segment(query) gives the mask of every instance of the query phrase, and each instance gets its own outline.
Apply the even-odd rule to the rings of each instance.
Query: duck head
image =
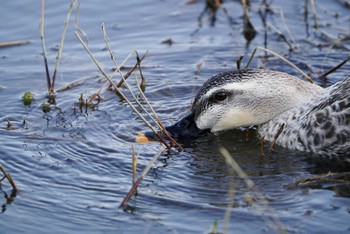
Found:
[[[272,119],[283,112],[298,105],[307,100],[314,95],[321,92],[322,88],[314,84],[308,83],[288,74],[280,72],[261,69],[243,69],[245,70],[230,71],[217,74],[207,80],[199,90],[192,105],[190,114],[173,125],[166,128],[171,135],[178,139],[189,139],[203,136],[210,132],[215,133],[240,127],[245,127],[262,124]]]

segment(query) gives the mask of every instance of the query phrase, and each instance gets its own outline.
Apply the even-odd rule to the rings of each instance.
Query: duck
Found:
[[[350,162],[350,76],[331,86],[324,88],[314,83],[307,82],[287,73],[259,68],[243,69],[221,72],[208,79],[199,89],[188,114],[173,125],[165,128],[174,139],[192,139],[204,136],[208,134],[219,134],[224,131],[245,127],[256,126],[258,136],[265,141],[271,142],[291,150],[304,151],[319,157],[334,160],[342,160]]]

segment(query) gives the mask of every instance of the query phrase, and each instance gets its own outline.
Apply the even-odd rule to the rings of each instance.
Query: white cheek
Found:
[[[207,129],[212,129],[212,128],[216,123],[219,119],[219,113],[221,114],[222,109],[215,106],[213,106],[211,107],[199,115],[195,121],[198,128],[202,130]]]
[[[256,121],[254,117],[250,112],[239,109],[231,109],[231,110],[225,113],[221,117],[212,127],[210,131],[215,132],[232,129],[240,127],[244,127],[254,125]]]

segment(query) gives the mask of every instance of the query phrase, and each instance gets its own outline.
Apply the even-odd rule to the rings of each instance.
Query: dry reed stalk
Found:
[[[126,81],[125,77],[121,71],[121,66],[119,66],[115,59],[110,46],[109,41],[110,41],[105,28],[104,24],[101,25],[102,29],[106,46],[112,60],[117,70],[116,71],[120,73],[123,82],[133,97],[135,101],[138,105],[156,125],[168,138],[172,144],[176,146],[181,150],[183,150],[183,149],[170,135],[166,130],[160,119],[152,106],[149,101],[144,94],[144,89],[145,79],[142,72],[141,65],[141,60],[137,52],[135,50],[137,61],[136,65],[139,69],[142,81],[140,85],[137,78],[135,75],[135,80],[137,84],[137,87],[142,98],[147,104],[154,116],[154,117],[147,111],[145,107],[141,104],[133,91]],[[148,50],[145,54],[145,56],[148,52]]]
[[[135,182],[132,187],[124,198],[119,207],[121,208],[125,208],[132,196],[136,191],[138,186],[146,175],[147,175],[152,166],[158,159],[165,149],[164,147],[160,147],[160,148],[156,154],[153,157],[140,176]]]
[[[289,29],[285,19],[284,12],[282,8],[273,8],[276,9],[278,12],[279,10],[281,20],[285,30],[287,33],[289,38],[292,43],[291,43],[285,38],[288,38],[275,27],[269,23],[266,22],[266,19],[263,20],[264,26],[265,28],[269,27],[276,31],[277,34],[282,37],[283,40],[287,42],[287,43],[290,48],[290,49],[294,49],[293,48],[292,44],[296,45],[296,42]],[[269,11],[270,9],[271,11],[271,7],[266,5],[264,5],[265,7],[265,12],[268,6]],[[260,8],[261,8],[263,4],[261,4]]]
[[[49,96],[51,96],[52,95],[51,90],[51,79],[48,66],[47,58],[46,54],[45,41],[44,33],[45,7],[45,0],[42,0],[41,18],[40,21],[39,26],[40,24],[40,35],[41,43],[43,54],[45,70],[46,71],[47,85]]]
[[[241,68],[242,60],[244,57],[245,56],[241,56],[236,60],[236,64],[237,70],[240,70]]]
[[[270,147],[270,151],[274,150],[275,148],[276,142],[278,138],[282,132],[284,128],[285,125],[284,122],[278,130],[275,136],[274,137],[273,141],[271,143]]]
[[[137,174],[137,163],[138,155],[135,155],[134,147],[132,144],[132,184],[134,184],[136,180]]]
[[[6,178],[12,187],[14,192],[16,192],[14,193],[18,192],[18,189],[10,174],[8,174],[4,168],[3,168],[1,164],[0,165],[0,171],[3,173],[4,177],[2,180],[5,178]]]
[[[93,102],[95,98],[100,96],[100,94],[104,88],[111,87],[110,83],[108,81],[104,84],[103,84],[101,88],[94,94],[92,96],[88,102],[89,104]],[[132,54],[133,53],[129,53],[129,54],[124,60],[120,66],[121,67],[125,64],[130,57]],[[114,75],[118,72],[119,68],[111,74],[110,76],[112,79]]]
[[[159,139],[167,148],[170,152],[171,150],[171,146],[169,146],[164,138],[158,132],[142,115],[127,98],[121,91],[113,81],[107,74],[99,63],[85,43],[77,32],[75,32],[75,34],[78,39],[83,46],[86,51],[104,77],[107,79],[118,94],[120,96],[124,99],[133,111],[133,112],[137,114],[141,119],[154,133]]]
[[[337,70],[346,63],[350,60],[350,55],[348,55],[348,57],[343,61],[334,67],[330,69],[326,72],[319,76],[321,79],[325,79],[328,75],[336,71]]]
[[[350,182],[347,178],[350,176],[350,172],[343,172],[337,173],[327,172],[329,173],[318,175],[312,176],[307,178],[303,178],[292,184],[288,185],[288,189],[294,189],[297,187],[308,187],[315,186],[319,187],[319,183],[324,182],[328,184],[331,183],[338,183],[342,185],[349,185],[350,183]],[[343,179],[338,179],[342,177],[346,177]]]
[[[294,44],[296,44],[296,42],[290,31],[286,22],[283,9],[281,7],[280,12],[280,17],[284,26],[285,29],[289,36],[289,37],[293,43]]]
[[[76,0],[72,1],[68,10],[65,22],[64,23],[64,28],[62,33],[59,47],[57,57],[56,55],[56,60],[54,72],[52,79],[51,81],[51,78],[48,66],[48,63],[46,53],[45,42],[44,31],[45,9],[45,0],[42,0],[41,18],[40,21],[40,35],[41,43],[43,54],[45,68],[47,81],[48,93],[49,97],[53,97],[54,91],[54,87],[58,70],[59,64],[61,58],[64,42],[65,37],[70,17],[72,11],[78,1],[79,0]]]
[[[224,156],[226,162],[237,174],[246,184],[248,188],[252,190],[255,194],[257,198],[257,200],[262,201],[264,205],[266,208],[265,209],[260,206],[256,204],[255,208],[263,214],[267,211],[271,216],[272,217],[266,217],[264,214],[263,219],[264,218],[266,223],[271,225],[270,226],[278,233],[287,233],[287,231],[283,224],[280,220],[275,213],[273,209],[269,208],[269,203],[268,201],[259,190],[255,184],[243,170],[239,165],[232,157],[226,148],[222,147],[219,148],[220,153]],[[230,210],[228,209],[225,214],[225,222],[228,222],[230,217]],[[225,226],[228,231],[228,223],[226,223]]]
[[[141,86],[138,81],[137,77],[135,77],[135,79],[137,86],[139,90],[139,92],[142,98],[147,104],[151,110],[151,111],[155,117],[156,121],[156,123],[159,127],[162,132],[166,135],[172,144],[172,145],[177,147],[178,149],[182,151],[184,150],[180,144],[173,138],[171,136],[168,132],[163,124],[152,106],[142,90]]]
[[[108,81],[104,84],[103,84],[101,88],[94,94],[92,96],[88,102],[89,104],[93,102],[96,97],[100,96],[100,94],[104,88],[109,87],[111,87],[110,83]],[[121,67],[125,64],[132,54],[132,52],[128,54],[128,55],[121,64],[120,67],[120,68],[116,69],[110,76],[112,79],[114,75],[118,72]],[[137,65],[138,64],[135,64],[135,68]],[[120,86],[117,85],[119,89]]]
[[[139,101],[135,94],[129,85],[124,77],[125,77],[121,71],[121,66],[119,66],[115,59],[110,47],[108,34],[107,36],[105,29],[104,24],[102,24],[102,30],[104,35],[104,39],[107,49],[114,64],[116,68],[116,72],[119,72],[121,77],[124,84],[129,91],[133,97],[134,100],[143,111],[150,117],[152,121],[158,125],[157,127],[161,128],[161,127],[153,117],[145,108]],[[135,66],[139,66],[139,58],[138,60]],[[146,54],[148,53],[147,51]]]
[[[314,22],[314,28],[317,29],[318,29],[318,25],[317,16],[315,2],[314,0],[309,0],[311,5],[312,11]]]
[[[269,23],[266,23],[267,27],[271,28],[289,47],[291,52],[294,49],[292,45],[287,39],[285,35],[279,30],[276,27]]]
[[[56,58],[56,62],[52,79],[51,90],[52,95],[54,92],[54,88],[56,79],[57,71],[58,73],[59,64],[61,59],[63,47],[64,45],[64,41],[70,18],[71,13],[76,4],[77,4],[78,0],[73,0],[75,1],[72,1],[68,9],[66,19],[64,23],[64,26],[63,31],[61,37],[60,43],[57,56]]]
[[[120,81],[117,85],[119,87],[121,87],[123,85],[124,81],[125,78],[125,81],[132,73],[137,68],[138,64],[137,62],[128,72],[124,75],[124,79],[122,79]],[[140,59],[140,63],[142,62],[147,55],[148,54],[148,50],[147,53],[144,54]],[[119,66],[122,67],[122,65]]]
[[[314,82],[311,77],[304,72],[294,64],[282,56],[275,52],[265,48],[258,46],[254,49],[254,50],[246,66],[247,69],[249,67],[252,60],[255,55],[255,54],[258,49],[269,53],[273,55],[281,60],[285,62],[302,74],[310,83],[314,83]]]
[[[10,42],[0,42],[0,48],[4,47],[17,46],[21,45],[28,44],[31,42],[29,41],[12,41]]]
[[[87,33],[78,26],[78,20],[80,12],[80,3],[79,3],[77,8],[75,17],[74,24],[75,29],[79,32],[79,34],[84,36],[86,39],[86,43],[87,45],[89,41],[88,38]]]

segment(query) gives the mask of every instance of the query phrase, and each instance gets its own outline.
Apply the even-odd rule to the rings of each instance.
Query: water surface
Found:
[[[1,41],[30,40],[30,44],[0,49],[0,127],[0,162],[12,176],[20,190],[12,202],[5,200],[11,193],[11,188],[6,181],[2,182],[0,233],[69,233],[75,232],[94,233],[209,233],[214,223],[218,222],[217,231],[224,231],[224,217],[228,204],[232,206],[228,232],[270,233],[276,231],[274,221],[279,220],[283,228],[292,233],[316,233],[329,232],[344,233],[350,230],[349,218],[350,212],[349,187],[336,184],[321,184],[321,186],[290,189],[287,187],[300,179],[327,172],[330,168],[329,162],[320,164],[305,154],[277,148],[276,152],[266,152],[264,159],[260,156],[258,140],[253,137],[247,138],[240,132],[231,132],[194,141],[184,145],[186,151],[179,153],[164,153],[141,184],[136,195],[125,210],[117,208],[131,186],[131,145],[139,152],[138,169],[139,174],[159,148],[160,144],[135,144],[130,139],[139,131],[149,130],[126,104],[109,91],[102,91],[102,100],[95,109],[80,110],[76,104],[81,96],[88,98],[100,89],[105,81],[74,35],[73,21],[69,26],[64,47],[56,88],[62,87],[76,80],[81,80],[70,89],[57,93],[55,106],[47,113],[42,112],[41,103],[45,101],[47,91],[39,33],[40,1],[4,1],[0,10],[2,21],[0,27]],[[236,68],[236,59],[243,54],[243,65],[256,46],[265,46],[265,33],[262,17],[264,11],[259,2],[252,2],[249,12],[251,23],[257,32],[255,38],[248,43],[243,34],[243,10],[240,1],[225,1],[216,13],[216,21],[212,23],[209,11],[204,13],[199,24],[198,19],[205,8],[205,0],[189,4],[185,1],[83,1],[80,6],[79,25],[88,35],[90,48],[106,70],[111,71],[113,64],[106,50],[100,26],[105,23],[115,57],[120,63],[133,49],[142,54],[149,50],[149,54],[143,62],[143,73],[147,80],[145,92],[165,124],[171,124],[186,114],[197,91],[203,82],[215,73]],[[281,31],[292,45],[293,49],[273,30],[267,30],[267,47],[288,58],[315,78],[316,82],[323,86],[331,85],[349,75],[350,63],[346,64],[325,81],[316,77],[339,63],[349,55],[350,45],[349,39],[350,29],[349,9],[339,1],[316,1],[318,29],[315,29],[311,13],[304,19],[304,1],[275,1],[270,3],[271,10],[266,16],[266,22]],[[45,33],[48,61],[52,72],[65,17],[70,1],[46,1]],[[226,164],[218,150],[223,144],[255,183],[260,192],[270,203],[267,207],[262,200],[249,201],[255,194]],[[265,57],[260,51],[252,65],[287,72],[301,77],[299,73],[272,56]],[[29,89],[36,97],[31,106],[24,106],[20,97]],[[133,56],[126,66],[132,66],[136,60]],[[342,171],[337,165],[331,171]],[[234,190],[234,199],[227,194]],[[7,129],[7,119],[13,124]],[[173,44],[161,43],[170,39]]]

